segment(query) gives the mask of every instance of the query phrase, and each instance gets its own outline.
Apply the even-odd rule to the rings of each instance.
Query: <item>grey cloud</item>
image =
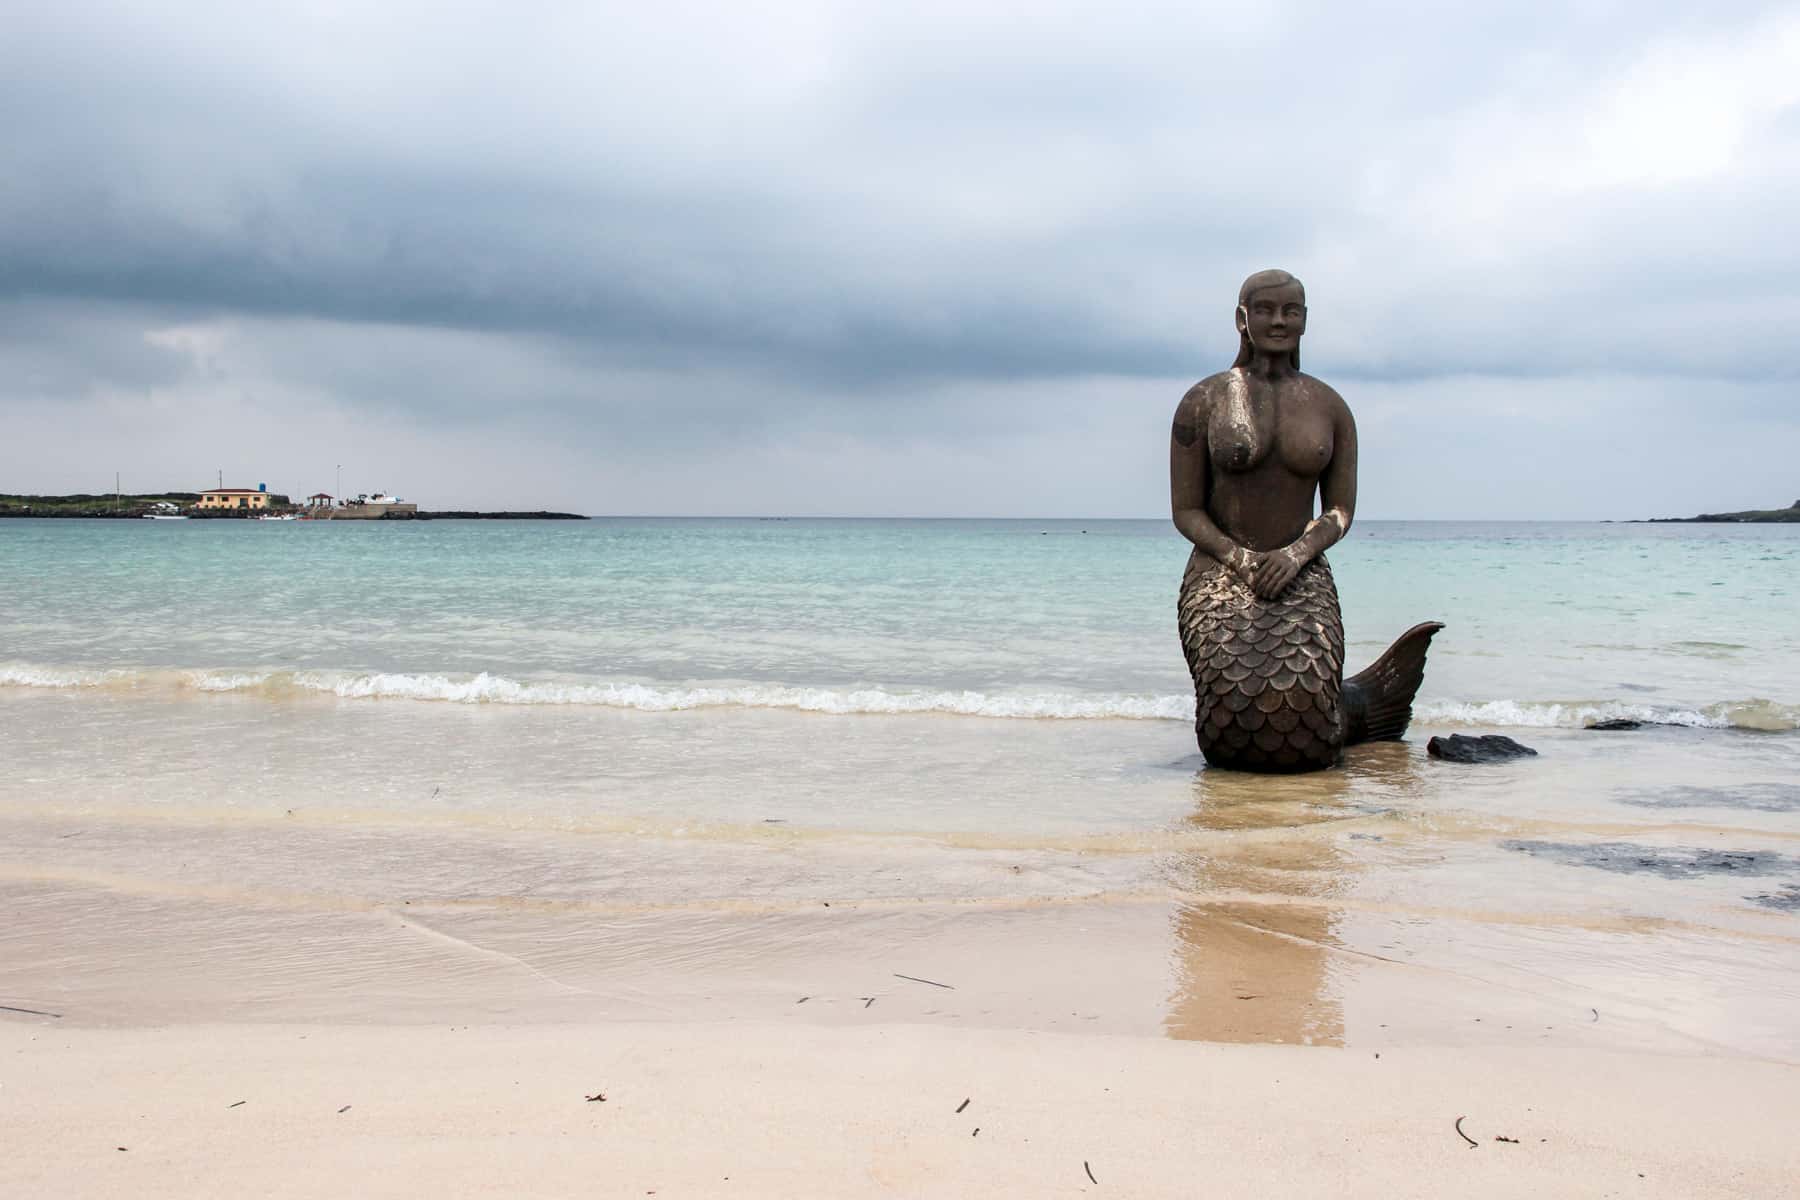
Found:
[[[1665,447],[1704,442],[1716,461],[1751,428],[1771,450],[1794,442],[1790,395],[1800,348],[1777,333],[1800,319],[1800,243],[1786,232],[1800,203],[1800,22],[1784,4],[1734,6],[1728,19],[1669,3],[1490,6],[1192,3],[1111,10],[1051,3],[721,6],[672,1],[652,6],[390,4],[283,12],[173,6],[43,5],[10,20],[0,64],[0,418],[39,442],[126,424],[133,396],[157,409],[137,436],[171,472],[237,453],[310,471],[354,441],[476,503],[468,465],[483,445],[517,463],[594,461],[599,508],[628,512],[626,481],[668,504],[706,494],[708,511],[806,511],[810,486],[875,509],[925,479],[950,511],[1156,512],[1167,414],[1183,384],[1230,361],[1236,281],[1269,264],[1293,268],[1310,287],[1309,366],[1340,386],[1377,439],[1365,451],[1375,515],[1423,515],[1454,493],[1456,515],[1670,511],[1682,506],[1632,471],[1679,472]],[[1562,413],[1571,396],[1629,413],[1641,441],[1600,493],[1541,486],[1524,498],[1505,457],[1575,463],[1608,428]],[[1697,509],[1774,502],[1717,489],[1774,485],[1771,471],[1687,472]],[[1382,447],[1413,457],[1417,486],[1381,477]],[[1030,455],[1066,455],[1093,476],[1054,481]],[[0,461],[9,475],[47,460],[39,444]],[[1431,465],[1452,444],[1486,456],[1483,464]],[[240,435],[204,423],[205,412],[238,412]],[[1717,423],[1684,433],[1694,410]]]
[[[110,306],[85,305],[68,302],[28,304],[0,302],[0,365],[4,365],[4,383],[0,385],[0,406],[65,402],[104,389],[149,389],[176,385],[191,378],[195,369],[191,357],[178,349],[146,339],[143,314]]]
[[[559,336],[627,367],[739,363],[852,390],[930,378],[1193,373],[1211,365],[1197,349],[1228,342],[1231,286],[1247,270],[1282,261],[1333,301],[1319,307],[1313,357],[1359,377],[1420,377],[1459,369],[1528,374],[1617,367],[1742,371],[1745,357],[1722,348],[1740,314],[1717,305],[1722,280],[1752,277],[1784,307],[1798,296],[1792,240],[1774,236],[1800,188],[1753,157],[1678,187],[1519,188],[1482,215],[1478,187],[1456,177],[1491,136],[1495,177],[1534,173],[1532,130],[1580,117],[1586,86],[1672,38],[1739,35],[1755,24],[1686,30],[1677,10],[1603,4],[1522,20],[1509,14],[1294,4],[1246,15],[1239,4],[1092,19],[1050,6],[962,29],[934,8],[849,22],[822,8],[719,30],[617,12],[570,28],[574,49],[502,12],[446,21],[370,16],[337,33],[246,16],[152,26],[101,10],[27,27],[4,66],[7,111],[29,115],[7,150],[0,236],[8,294]],[[1774,346],[1756,369],[1792,373],[1794,351]],[[1777,105],[1757,138],[1791,139]],[[1425,337],[1413,313],[1433,309]]]

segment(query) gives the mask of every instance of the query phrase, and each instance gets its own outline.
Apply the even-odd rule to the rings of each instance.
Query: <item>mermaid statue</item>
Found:
[[[1171,445],[1171,501],[1174,524],[1193,546],[1178,598],[1178,627],[1196,695],[1196,735],[1205,758],[1211,766],[1262,772],[1301,772],[1333,766],[1345,745],[1401,738],[1409,724],[1430,641],[1442,624],[1425,622],[1404,633],[1373,665],[1346,680],[1343,676],[1344,637],[1336,587],[1324,551],[1344,537],[1353,521],[1357,485],[1357,436],[1350,410],[1333,388],[1299,370],[1299,346],[1307,315],[1303,286],[1288,272],[1270,269],[1250,276],[1240,289],[1235,318],[1241,345],[1232,368],[1202,380],[1185,394],[1174,418]]]

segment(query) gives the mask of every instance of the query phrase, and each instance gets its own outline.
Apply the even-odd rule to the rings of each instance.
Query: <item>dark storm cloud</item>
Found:
[[[852,250],[828,253],[819,245],[785,246],[764,197],[662,201],[599,191],[560,197],[505,195],[488,182],[330,177],[294,185],[282,206],[248,202],[226,227],[198,231],[99,193],[46,200],[39,215],[6,221],[19,240],[5,246],[13,296],[132,303],[190,313],[227,311],[550,335],[589,345],[614,363],[673,365],[726,358],[844,384],[900,377],[1145,370],[1171,366],[1180,350],[1154,338],[1103,328],[1079,295],[1014,294],[1005,276],[972,279],[966,264],[946,265],[942,284],[898,303],[873,274],[858,276]]]

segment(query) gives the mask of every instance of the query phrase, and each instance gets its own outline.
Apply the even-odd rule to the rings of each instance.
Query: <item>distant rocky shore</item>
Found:
[[[1650,518],[1647,523],[1800,523],[1800,501],[1796,501],[1790,508],[1770,510],[1752,510],[1724,513],[1704,513],[1696,516],[1683,518]]]
[[[417,519],[470,520],[588,520],[586,515],[548,511],[510,511],[488,512],[453,510],[438,511],[421,511],[417,513]]]

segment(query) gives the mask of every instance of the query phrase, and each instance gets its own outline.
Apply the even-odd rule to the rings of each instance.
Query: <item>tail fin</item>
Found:
[[[1398,740],[1405,732],[1412,717],[1412,702],[1423,678],[1427,650],[1433,636],[1445,626],[1439,622],[1427,622],[1415,626],[1400,637],[1368,668],[1344,680],[1341,697],[1345,723],[1345,745],[1382,740]]]

